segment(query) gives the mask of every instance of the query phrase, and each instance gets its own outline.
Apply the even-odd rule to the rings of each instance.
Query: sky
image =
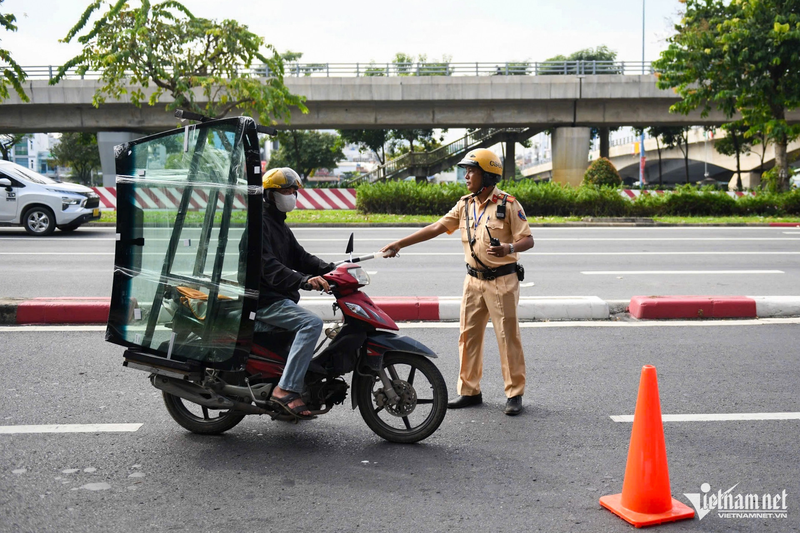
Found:
[[[263,37],[281,53],[289,50],[303,53],[302,61],[323,63],[388,62],[399,52],[417,56],[424,53],[430,61],[450,56],[453,62],[485,62],[542,61],[559,54],[568,55],[580,49],[605,45],[617,52],[617,59],[623,61],[642,61],[643,3],[645,16],[644,27],[645,60],[652,61],[666,48],[666,38],[672,34],[681,4],[675,0],[500,0],[478,2],[473,0],[406,0],[395,2],[376,0],[306,0],[295,2],[268,0],[251,1],[233,0],[183,0],[183,4],[196,16],[218,20],[235,19]],[[23,66],[60,65],[80,52],[80,44],[58,42],[79,19],[90,0],[5,0],[0,7],[0,11],[17,16],[18,32],[0,32],[0,47],[9,51],[17,63]]]

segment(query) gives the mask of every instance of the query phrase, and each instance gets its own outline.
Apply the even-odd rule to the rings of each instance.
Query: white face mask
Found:
[[[273,192],[273,199],[278,210],[284,213],[288,213],[295,209],[297,200],[296,195],[297,194],[285,195],[278,192]]]

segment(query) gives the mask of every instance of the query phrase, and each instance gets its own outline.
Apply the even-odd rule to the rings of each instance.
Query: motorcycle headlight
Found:
[[[348,302],[345,302],[346,306],[353,312],[360,316],[369,320],[371,317],[360,305]]]
[[[354,268],[348,269],[348,273],[357,280],[358,283],[362,285],[368,285],[370,282],[370,278],[368,274],[360,267],[356,267]]]

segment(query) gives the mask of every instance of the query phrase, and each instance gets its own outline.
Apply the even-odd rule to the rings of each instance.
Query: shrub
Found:
[[[691,185],[685,185],[679,187],[666,198],[664,214],[674,216],[725,216],[735,214],[736,200],[724,193],[718,193],[708,190],[699,191]]]
[[[736,214],[741,215],[760,215],[769,216],[780,215],[783,210],[781,202],[781,195],[769,192],[765,192],[754,196],[747,195],[740,197],[736,200]]]
[[[781,196],[780,205],[783,212],[787,215],[800,215],[800,189],[795,189],[790,192],[786,193]]]
[[[357,209],[364,213],[384,213],[417,215],[440,214],[444,215],[455,205],[461,196],[470,193],[465,186],[459,184],[419,185],[414,182],[398,181],[367,184],[359,186],[357,192]]]
[[[601,185],[617,187],[622,184],[622,180],[617,170],[611,162],[606,158],[601,158],[592,162],[585,173],[582,184],[593,185]]]

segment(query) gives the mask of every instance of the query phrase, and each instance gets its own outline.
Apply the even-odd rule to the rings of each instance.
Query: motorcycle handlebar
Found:
[[[381,251],[362,256],[350,258],[334,263],[335,267],[345,263],[358,263],[363,261],[370,260],[376,258],[382,258],[388,256],[389,252],[379,252]]]

